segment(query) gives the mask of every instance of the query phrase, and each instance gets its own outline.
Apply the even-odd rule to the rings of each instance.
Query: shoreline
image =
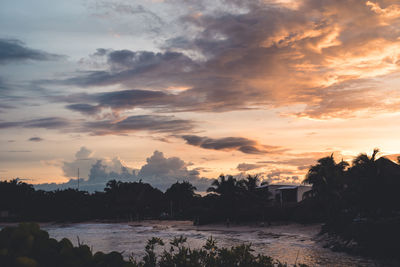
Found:
[[[91,229],[120,229],[125,233],[137,233],[142,236],[144,232],[152,232],[160,234],[160,237],[164,236],[164,241],[170,241],[164,234],[169,232],[173,233],[169,237],[182,235],[192,239],[194,238],[201,243],[208,237],[212,236],[219,242],[229,247],[234,244],[251,243],[258,253],[261,250],[267,249],[269,255],[285,259],[288,263],[295,258],[297,252],[292,251],[291,256],[287,256],[285,250],[285,244],[289,245],[294,242],[290,247],[296,251],[298,250],[302,251],[302,247],[306,246],[309,252],[312,249],[319,259],[324,259],[325,255],[329,256],[330,263],[334,253],[335,257],[347,258],[352,262],[367,263],[360,266],[399,266],[397,261],[377,258],[366,255],[355,254],[348,251],[336,250],[326,245],[329,240],[326,235],[320,234],[321,224],[302,224],[284,221],[274,223],[270,226],[263,225],[257,222],[232,224],[228,227],[222,223],[217,223],[197,226],[193,225],[192,221],[178,220],[147,220],[130,222],[128,221],[91,220],[83,222],[51,222],[39,223],[40,227],[45,230],[52,232],[57,231],[58,235],[52,238],[68,237],[70,229],[84,228]],[[17,226],[19,223],[0,223],[0,228],[7,226]],[[118,240],[119,230],[110,230],[112,236]],[[131,247],[132,251],[136,251],[135,246],[141,247],[143,243],[135,244]],[[88,236],[80,240],[86,240],[89,244],[90,240]],[[73,238],[78,234],[74,232],[69,238]],[[370,264],[377,261],[378,265],[372,265]],[[148,239],[143,238],[143,242]],[[151,238],[151,234],[147,237]],[[348,266],[356,266],[352,264]]]

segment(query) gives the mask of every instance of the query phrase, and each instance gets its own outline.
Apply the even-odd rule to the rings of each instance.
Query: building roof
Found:
[[[279,190],[283,190],[292,189],[296,189],[300,186],[282,186],[276,189]]]
[[[265,184],[267,185],[262,185],[257,187],[257,189],[261,189],[268,188],[268,187],[272,188],[276,190],[277,189],[287,189],[304,188],[311,188],[311,185],[306,185],[302,184],[298,185],[278,184]]]

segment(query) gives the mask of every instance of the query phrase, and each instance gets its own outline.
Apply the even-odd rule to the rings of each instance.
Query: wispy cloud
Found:
[[[28,139],[28,141],[35,142],[39,142],[43,141],[43,139],[39,137],[32,137]]]
[[[194,126],[193,122],[189,120],[178,119],[173,116],[145,115],[140,115],[136,116],[131,116],[124,118],[116,120],[109,120],[95,121],[87,122],[83,124],[82,131],[86,131],[96,135],[118,134],[139,131],[148,131],[158,133],[172,133],[187,132],[192,130]]]
[[[29,48],[25,46],[25,44],[19,40],[13,39],[0,39],[0,64],[5,64],[3,63],[11,62],[31,60],[43,61],[50,60],[57,60],[63,58],[63,56]]]
[[[28,120],[18,121],[0,122],[0,129],[9,128],[21,127],[22,128],[39,128],[52,129],[56,129],[63,128],[71,124],[70,123],[67,119],[66,119],[58,117],[45,117],[47,118],[43,118]]]
[[[274,152],[281,151],[281,148],[276,146],[268,146],[259,144],[258,142],[253,140],[241,137],[229,137],[219,138],[215,139],[204,136],[190,135],[183,135],[182,137],[188,145],[197,146],[206,149],[218,150],[235,151],[233,150],[239,151],[243,153],[250,154],[265,154],[270,152]]]

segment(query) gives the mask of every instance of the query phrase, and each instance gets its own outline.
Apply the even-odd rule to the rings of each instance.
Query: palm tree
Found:
[[[227,220],[231,219],[236,217],[237,209],[240,203],[239,199],[244,189],[243,185],[243,181],[238,181],[230,175],[228,176],[220,175],[219,180],[217,179],[212,182],[212,186],[207,189],[207,192],[213,192],[219,195],[220,204],[220,208]]]
[[[212,186],[207,189],[207,192],[213,192],[218,194],[222,196],[231,195],[238,191],[238,189],[243,187],[242,182],[238,181],[230,175],[226,177],[225,175],[221,174],[218,179],[220,180],[216,179],[212,182]]]
[[[342,160],[341,162],[337,163],[335,161],[332,154],[331,156],[325,157],[318,160],[318,163],[310,168],[303,183],[307,183],[312,185],[312,189],[308,195],[314,199],[321,212],[327,216],[328,220],[333,219],[338,214],[337,211],[340,210],[344,202],[343,197],[343,193],[345,186],[345,173],[348,163]]]
[[[244,184],[246,189],[250,192],[254,192],[257,187],[259,183],[259,180],[258,175],[253,175],[255,176],[248,175],[246,179],[245,181],[244,179]]]
[[[348,193],[350,203],[361,213],[366,215],[372,210],[376,209],[379,202],[377,191],[381,187],[380,174],[382,171],[377,164],[377,155],[380,151],[378,149],[374,149],[371,157],[364,153],[358,155],[352,162],[352,166],[349,170],[349,186],[347,190],[347,195]]]
[[[379,149],[375,148],[372,153],[371,157],[367,157],[369,156],[365,153],[362,153],[357,156],[353,161],[353,166],[355,166],[363,168],[369,168],[374,166],[376,159],[377,154],[379,153]]]
[[[165,193],[166,199],[172,202],[178,211],[182,211],[187,207],[192,204],[193,199],[196,195],[195,190],[197,190],[197,188],[187,181],[185,181],[181,183],[177,182],[167,189]]]
[[[343,161],[336,163],[333,157],[333,153],[331,156],[322,158],[318,160],[318,164],[311,166],[303,182],[304,183],[312,185],[312,196],[317,198],[321,200],[329,201],[332,195],[337,195],[343,186],[345,170],[349,165],[347,162]]]
[[[111,180],[106,183],[106,187],[104,189],[105,192],[109,193],[118,191],[118,190],[121,185],[121,181]]]

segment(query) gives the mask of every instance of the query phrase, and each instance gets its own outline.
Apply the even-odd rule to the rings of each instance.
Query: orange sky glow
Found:
[[[160,186],[187,179],[201,187],[211,178],[224,174],[241,175],[254,174],[271,183],[299,184],[309,168],[319,158],[333,154],[337,160],[350,160],[359,153],[371,153],[377,146],[381,155],[396,160],[400,147],[398,135],[400,128],[400,3],[391,0],[369,1],[353,0],[325,1],[309,0],[293,1],[285,0],[155,1],[141,0],[136,3],[122,0],[74,0],[59,6],[44,0],[35,2],[6,0],[0,4],[0,106],[0,179],[22,178],[31,183],[64,183],[76,177],[78,168],[83,179],[100,183],[113,177],[134,181],[140,179]],[[33,8],[38,14],[28,14]]]

